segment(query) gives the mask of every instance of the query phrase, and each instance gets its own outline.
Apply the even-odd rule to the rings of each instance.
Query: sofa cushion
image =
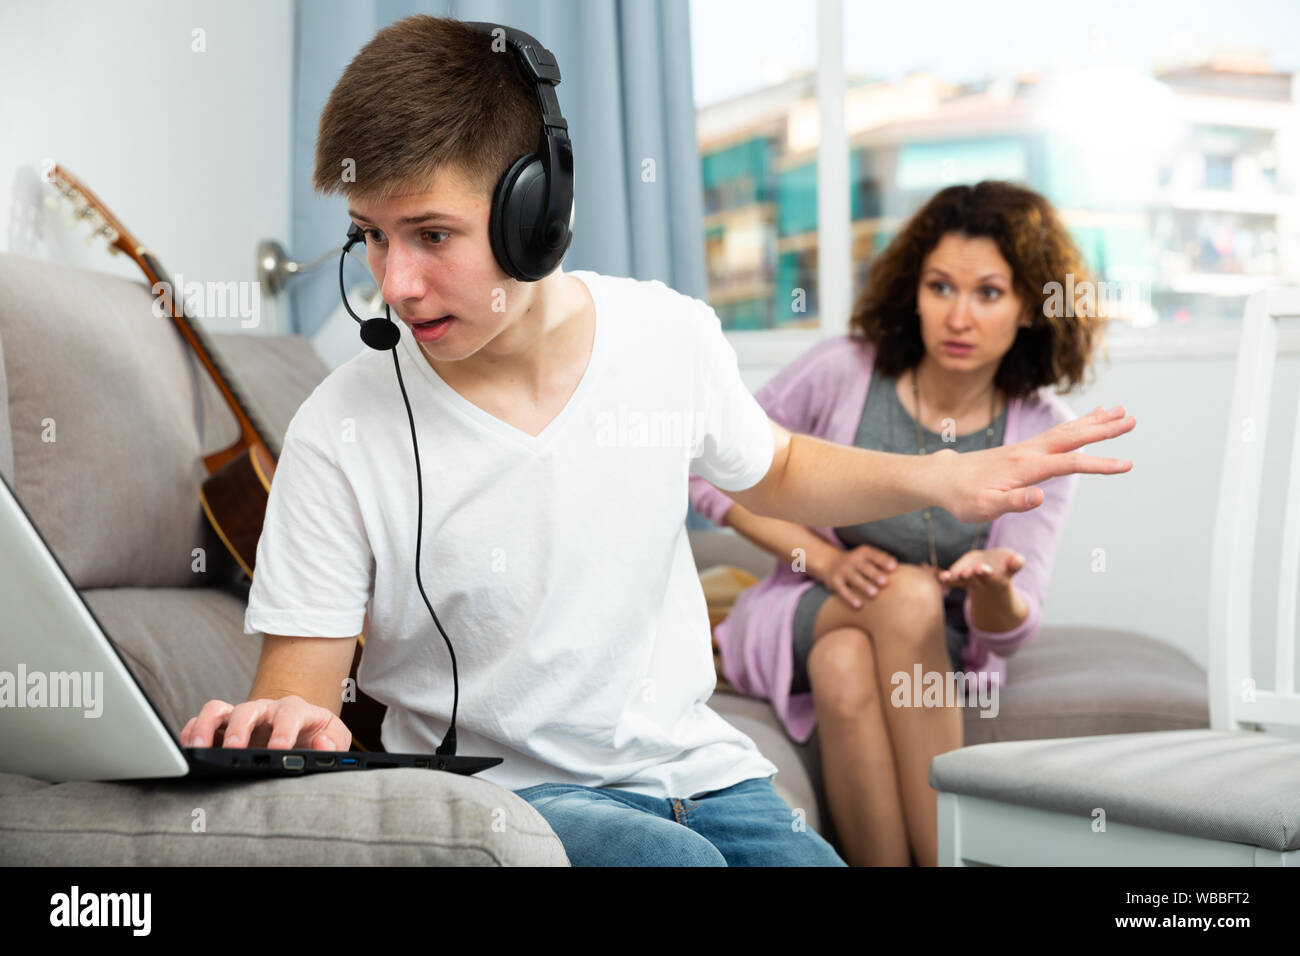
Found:
[[[279,440],[298,408],[330,371],[319,357],[309,339],[298,335],[270,335],[231,333],[214,333],[207,336]],[[203,427],[199,430],[203,437],[203,451],[209,453],[227,446],[238,436],[236,421],[208,376],[204,376]]]
[[[114,587],[188,587],[228,582],[235,567],[202,511],[197,492],[206,474],[201,459],[236,436],[235,421],[204,369],[171,320],[152,315],[153,300],[145,283],[0,253],[0,318],[15,490],[76,585],[82,589]],[[271,393],[264,412],[269,425],[281,433],[293,411],[327,372],[306,339],[290,335],[275,343],[260,335],[219,336],[228,364],[256,401]],[[207,567],[193,570],[194,549],[202,547],[208,556]],[[253,369],[249,382],[242,382],[241,366]]]
[[[244,635],[242,621],[247,599],[247,585],[238,583],[219,588],[126,588],[96,589],[83,592],[83,597],[158,710],[165,724],[178,735],[190,718],[196,715],[207,700],[215,698],[238,704],[248,698],[260,657],[261,637]]]
[[[1281,851],[1300,850],[1300,740],[1247,731],[1186,730],[1008,742],[968,747],[937,756],[932,762],[929,781],[938,790],[1070,814],[1089,820],[1096,808],[1103,808],[1109,821]]]
[[[1107,628],[1044,626],[1033,640],[1008,659],[1007,686],[1000,691],[996,718],[982,717],[977,707],[968,707],[963,714],[966,746],[996,741],[1203,728],[1209,726],[1207,673],[1178,648],[1143,634]]]
[[[476,777],[412,768],[402,768],[247,781],[179,780],[129,783],[75,782],[52,784],[17,775],[0,774],[0,865],[334,866],[339,865],[409,865],[568,866],[562,844],[539,813],[516,794]]]

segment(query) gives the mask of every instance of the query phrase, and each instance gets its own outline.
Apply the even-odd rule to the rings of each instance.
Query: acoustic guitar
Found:
[[[240,434],[232,444],[202,458],[208,474],[197,491],[204,511],[216,533],[251,581],[269,493],[281,447],[280,441],[203,330],[183,309],[184,293],[173,297],[174,285],[154,254],[134,237],[100,199],[65,168],[56,163],[45,170],[45,180],[73,204],[75,219],[88,221],[93,227],[88,241],[102,235],[111,254],[124,253],[135,262],[178,329],[212,379],[237,422]],[[356,749],[381,751],[379,728],[386,707],[357,688],[355,701],[345,701],[341,718],[353,733]],[[353,689],[368,627],[367,615],[353,660],[351,675]]]
[[[102,234],[111,252],[127,254],[141,270],[166,311],[207,372],[238,423],[239,435],[232,444],[202,458],[208,475],[199,488],[200,503],[217,534],[251,581],[270,487],[281,445],[252,399],[240,386],[201,327],[184,313],[183,294],[172,296],[174,286],[154,254],[135,238],[89,189],[57,163],[46,174],[47,181],[74,204],[76,218],[89,220],[93,227],[90,239]]]

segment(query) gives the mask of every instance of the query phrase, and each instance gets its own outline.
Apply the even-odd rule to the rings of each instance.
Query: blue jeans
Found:
[[[773,788],[770,778],[751,778],[724,789],[710,791],[693,798],[659,798],[618,788],[596,788],[573,784],[545,783],[515,791],[543,816],[559,838],[572,866],[847,866],[830,844],[810,827]]]

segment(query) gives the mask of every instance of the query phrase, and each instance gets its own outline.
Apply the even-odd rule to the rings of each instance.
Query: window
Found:
[[[695,89],[705,192],[709,294],[745,365],[785,364],[808,338],[843,330],[845,308],[900,225],[931,193],[951,183],[993,178],[1022,182],[1053,201],[1100,280],[1142,286],[1145,295],[1119,318],[1138,324],[1240,318],[1246,294],[1273,282],[1300,283],[1300,257],[1281,254],[1300,240],[1288,197],[1300,181],[1297,51],[1287,39],[1300,34],[1300,5],[1280,0],[1244,0],[1232,6],[1163,1],[1146,4],[1096,0],[1083,21],[1076,9],[1016,0],[992,0],[976,6],[887,5],[878,2],[776,3],[766,0],[692,0]],[[819,221],[823,187],[845,194],[850,266],[840,271],[826,267],[842,248],[836,222]],[[827,69],[816,51],[830,15],[843,17],[830,35],[842,37],[842,72]],[[821,96],[842,99],[842,128],[822,130]],[[826,166],[822,134],[845,144],[847,171]]]
[[[813,0],[708,0],[691,4],[695,88],[704,195],[708,298],[729,333],[817,328],[817,104],[815,89],[817,3]]]
[[[1271,283],[1300,281],[1300,263],[1278,257],[1284,242],[1300,242],[1290,221],[1286,186],[1300,178],[1300,157],[1287,145],[1299,137],[1295,51],[1287,39],[1300,30],[1300,8],[1283,0],[1247,0],[1235,5],[1095,0],[1082,22],[1076,8],[1003,0],[968,7],[885,7],[879,3],[844,4],[844,51],[847,79],[845,119],[850,147],[874,154],[884,209],[869,238],[855,225],[855,283],[883,242],[930,194],[948,184],[990,178],[1021,182],[1051,199],[1100,280],[1142,288],[1142,301],[1118,317],[1140,325],[1196,318],[1238,320],[1248,294]]]

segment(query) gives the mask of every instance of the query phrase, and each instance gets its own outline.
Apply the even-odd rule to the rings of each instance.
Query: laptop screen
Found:
[[[173,777],[187,775],[188,764],[177,742],[39,532],[6,479],[0,473],[0,772],[19,774],[55,782]]]

